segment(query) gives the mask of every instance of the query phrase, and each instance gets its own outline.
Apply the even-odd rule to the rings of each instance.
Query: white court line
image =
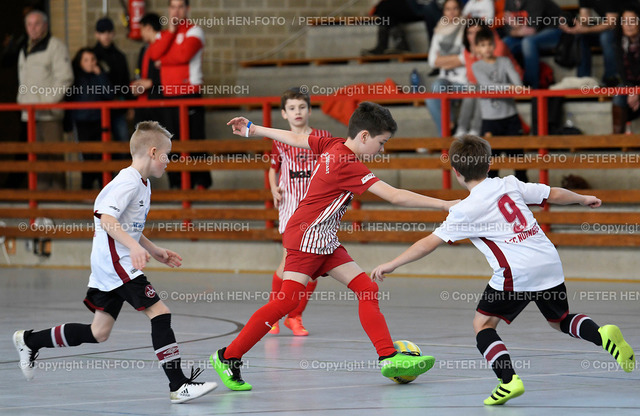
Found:
[[[131,399],[100,401],[57,404],[52,404],[29,406],[7,407],[0,407],[0,410],[8,410],[38,408],[52,408],[70,406],[92,405],[99,404],[127,403],[136,402],[158,400],[166,399],[166,395],[161,398]],[[251,391],[252,395],[283,393],[325,391],[339,389],[357,389],[368,388],[372,385],[362,384],[350,385],[330,386],[288,389],[271,389],[260,391]],[[491,381],[495,381],[495,376],[459,378],[421,380],[421,384],[474,382],[487,380]],[[611,373],[611,371],[603,370],[597,371],[589,371],[562,373],[538,374],[527,374],[527,380],[534,378],[546,378],[560,376],[574,376],[572,375],[586,376],[603,373]],[[237,395],[242,393],[227,391],[219,391],[207,396],[219,396],[223,394],[232,394]],[[533,389],[533,391],[544,391],[550,389]],[[442,396],[442,392],[436,392],[437,396]],[[82,383],[86,384],[88,380],[83,380]],[[476,393],[480,395],[484,395],[484,393]],[[530,387],[528,391],[532,390]]]

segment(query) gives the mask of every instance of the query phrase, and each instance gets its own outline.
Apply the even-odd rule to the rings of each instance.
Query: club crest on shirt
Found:
[[[139,200],[138,203],[140,207],[143,207],[144,206],[144,202],[143,200]]]
[[[150,284],[145,287],[145,294],[148,298],[152,298],[155,296],[156,292],[154,288]]]

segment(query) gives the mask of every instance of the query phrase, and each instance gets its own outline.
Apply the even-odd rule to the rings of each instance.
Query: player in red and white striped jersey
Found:
[[[275,207],[279,209],[279,232],[283,234],[287,224],[307,190],[312,172],[316,164],[317,156],[310,150],[291,146],[274,140],[271,155],[271,166],[269,170],[269,181]],[[310,98],[308,94],[301,92],[299,88],[293,88],[286,91],[281,98],[281,109],[282,117],[288,121],[291,131],[295,133],[312,135],[320,137],[333,137],[328,131],[309,128],[309,118],[311,113]],[[303,325],[302,316],[311,295],[316,287],[317,283],[314,279],[308,283],[306,293],[297,308],[292,311],[284,321],[285,325],[292,330],[295,336],[307,336],[309,333]],[[280,291],[287,249],[283,249],[283,256],[280,264],[272,276],[272,299]],[[269,334],[278,334],[280,329],[277,321],[270,330]],[[276,178],[279,172],[279,180]]]
[[[634,353],[617,326],[607,325],[600,327],[585,314],[570,314],[562,266],[557,250],[538,225],[527,204],[541,205],[546,202],[565,205],[578,204],[596,209],[602,202],[594,196],[577,194],[571,191],[542,184],[524,183],[512,176],[504,178],[487,178],[491,156],[491,147],[487,141],[479,137],[468,135],[453,142],[449,152],[452,167],[460,184],[470,190],[470,195],[452,208],[445,222],[430,235],[417,242],[394,260],[376,267],[372,273],[373,277],[382,279],[386,273],[391,273],[398,267],[426,256],[446,241],[450,243],[468,238],[484,254],[494,271],[477,307],[473,325],[476,335],[477,346],[500,380],[498,385],[483,403],[487,405],[500,405],[524,393],[523,381],[515,374],[508,350],[495,329],[501,319],[510,324],[532,300],[552,327],[573,337],[580,338],[601,346],[614,357],[625,371],[631,372],[635,365]]]
[[[378,286],[353,260],[336,238],[341,218],[354,194],[361,194],[367,190],[394,204],[408,207],[448,209],[455,201],[443,201],[393,187],[379,180],[364,164],[362,160],[382,152],[385,144],[398,127],[389,111],[377,104],[364,102],[353,113],[349,122],[348,138],[323,138],[258,126],[241,117],[232,119],[228,124],[232,126],[234,134],[246,136],[265,136],[298,147],[310,149],[319,156],[307,193],[288,223],[284,235],[283,242],[287,252],[282,288],[277,297],[255,312],[241,331],[228,347],[219,350],[209,359],[225,385],[232,390],[248,390],[252,388],[240,376],[241,357],[255,345],[270,329],[273,324],[296,307],[308,281],[326,273],[346,286],[356,294],[359,304],[358,311],[361,324],[375,348],[382,366],[383,377],[416,376],[427,371],[433,366],[435,359],[430,356],[412,356],[396,353],[385,319],[378,306]]]

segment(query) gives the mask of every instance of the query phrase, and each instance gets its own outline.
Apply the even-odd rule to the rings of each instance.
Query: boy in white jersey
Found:
[[[279,210],[279,233],[283,234],[289,220],[306,193],[317,158],[309,149],[294,147],[274,140],[271,155],[271,165],[268,174],[274,205]],[[310,98],[308,94],[301,92],[299,88],[292,88],[284,92],[281,98],[281,109],[282,117],[288,121],[291,131],[298,134],[304,134],[322,137],[333,137],[328,131],[315,129],[309,126],[309,117],[311,113]],[[312,280],[307,284],[306,291],[297,308],[290,312],[284,322],[285,326],[291,329],[295,336],[307,336],[309,333],[302,323],[302,315],[310,297],[317,285],[317,280]],[[272,287],[271,298],[275,297],[281,288],[287,250],[283,248],[283,256],[280,264],[272,276]],[[278,322],[275,322],[268,333],[277,335],[280,331]],[[279,180],[276,179],[279,172]]]
[[[580,338],[601,346],[613,356],[625,371],[631,372],[635,365],[634,351],[625,341],[618,327],[611,325],[599,326],[584,314],[569,314],[566,290],[561,262],[555,247],[541,230],[527,204],[542,204],[546,201],[562,205],[577,204],[597,208],[602,202],[594,196],[580,195],[562,188],[553,188],[542,184],[524,183],[511,176],[504,178],[487,178],[491,155],[491,147],[487,141],[475,136],[468,135],[453,141],[449,153],[452,167],[459,183],[470,191],[470,195],[450,209],[446,221],[430,235],[417,242],[394,260],[376,267],[372,273],[373,279],[383,279],[385,274],[392,272],[398,267],[426,256],[445,242],[451,243],[467,238],[485,255],[494,273],[479,302],[473,322],[478,348],[499,378],[499,384],[485,401],[485,405],[499,405],[524,393],[523,383],[513,370],[508,350],[496,332],[500,319],[510,324],[530,301],[534,301],[551,326],[573,337]]]
[[[99,194],[94,205],[94,217],[95,229],[91,257],[91,272],[85,304],[95,315],[92,324],[67,323],[41,331],[23,330],[14,332],[13,340],[20,357],[20,366],[25,377],[30,381],[34,375],[34,363],[40,348],[69,347],[87,343],[103,342],[107,340],[125,300],[138,311],[143,311],[151,321],[151,336],[155,353],[170,382],[170,399],[172,403],[183,403],[208,393],[216,387],[217,383],[192,381],[203,371],[193,368],[189,379],[182,372],[180,354],[172,328],[170,310],[160,299],[142,271],[151,257],[170,267],[180,267],[182,259],[176,252],[156,246],[142,234],[150,205],[150,176],[158,178],[162,176],[169,161],[168,157],[171,147],[171,134],[154,120],[138,123],[130,141],[132,160],[131,166],[121,171]]]

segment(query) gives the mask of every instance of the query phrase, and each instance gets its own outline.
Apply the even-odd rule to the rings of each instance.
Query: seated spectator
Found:
[[[622,85],[626,87],[636,87],[640,86],[640,27],[639,23],[640,15],[640,11],[633,7],[628,7],[622,12],[620,25],[617,31],[616,53],[618,64],[618,72],[622,79]],[[612,109],[613,129],[613,134],[620,134],[625,132],[626,123],[640,116],[640,95],[618,95],[614,97]]]
[[[463,36],[465,27],[462,23],[460,2],[456,0],[446,0],[443,6],[443,17],[434,30],[434,36],[430,46],[429,55],[429,65],[433,68],[439,68],[439,77],[431,84],[431,92],[436,93],[445,93],[465,90],[468,86],[464,56]],[[426,99],[426,105],[436,126],[439,136],[443,135],[441,120],[441,99]],[[473,114],[463,107],[460,112],[468,117]],[[457,124],[469,125],[470,120],[459,120]]]
[[[610,0],[580,0],[579,15],[574,26],[560,25],[561,30],[567,33],[578,35],[580,39],[580,62],[577,68],[577,77],[590,77],[592,62],[591,47],[597,43],[601,46],[604,60],[604,66],[603,85],[610,87],[616,86],[619,81],[617,70],[615,51],[615,33],[616,21],[626,4],[637,3],[637,1],[621,0],[614,2]],[[591,12],[598,13],[599,19],[592,18]]]
[[[78,102],[109,101],[114,98],[110,82],[106,74],[98,64],[97,58],[93,50],[89,48],[82,48],[76,54],[72,62],[75,79],[70,100]],[[102,133],[101,111],[97,109],[82,109],[70,111],[75,137],[78,142],[92,141],[97,142],[101,141]],[[98,172],[82,172],[82,189],[94,189],[96,180],[98,189],[102,188],[102,174]],[[101,153],[82,153],[83,160],[101,160]]]
[[[466,18],[481,18],[485,20],[490,23],[494,20],[495,14],[495,5],[493,0],[469,0],[465,5],[462,11],[462,16]]]
[[[405,34],[400,25],[413,22],[424,21],[430,42],[433,37],[433,32],[442,13],[438,5],[436,0],[428,0],[424,1],[412,0],[381,0],[374,8],[371,14],[383,19],[383,23],[389,23],[378,25],[378,34],[376,46],[373,49],[360,51],[362,55],[376,55],[388,53],[392,53],[405,52],[410,50]],[[399,42],[391,49],[389,49],[389,40],[393,31],[399,32]]]
[[[561,8],[552,0],[507,0],[505,6],[505,17],[508,28],[508,36],[503,39],[505,43],[516,57],[522,57],[524,65],[524,83],[535,89],[539,89],[540,63],[540,52],[544,50],[550,50],[556,47],[561,35],[561,31],[558,27],[561,15]]]

